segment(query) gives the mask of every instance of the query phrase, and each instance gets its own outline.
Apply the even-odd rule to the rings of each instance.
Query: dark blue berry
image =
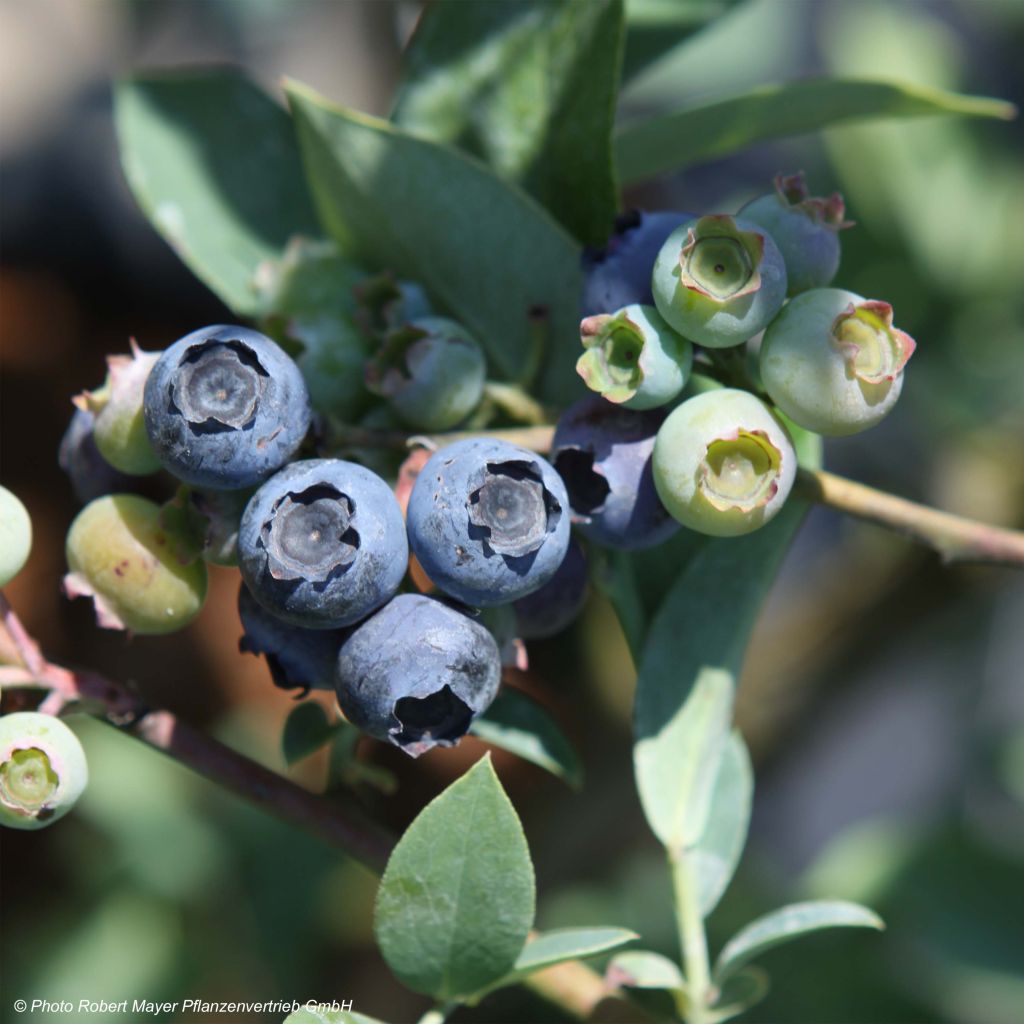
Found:
[[[518,627],[518,635],[524,639],[541,639],[553,636],[560,632],[576,619],[582,609],[587,597],[589,577],[587,559],[581,546],[574,538],[571,542],[565,558],[552,578],[537,590],[513,603]]]
[[[243,577],[254,597],[273,614],[295,625],[313,629],[332,629],[357,622],[383,604],[396,593],[407,568],[408,548],[401,511],[391,489],[380,477],[359,465],[339,460],[324,459],[294,462],[265,483],[250,500],[243,515],[238,538],[239,564]]]
[[[673,231],[694,215],[688,213],[669,211],[631,211],[618,218],[615,232],[603,250],[586,250],[582,260],[585,279],[581,302],[581,317],[613,313],[627,306],[637,304],[653,306],[651,279],[654,262],[663,244]]]
[[[569,539],[568,501],[564,486],[552,467],[537,454],[502,441],[484,437],[459,441],[436,452],[420,472],[410,498],[407,515],[410,546],[430,579],[441,589],[468,605],[484,607],[512,601],[542,586],[554,574],[565,555]]]
[[[341,647],[337,662],[337,693],[340,707],[349,721],[373,737],[394,744],[415,758],[436,745],[453,746],[467,732],[474,718],[491,705],[500,684],[501,667],[497,644],[487,629],[439,601],[420,595],[401,594],[352,631]]]
[[[301,373],[292,359],[270,339],[251,329],[229,326],[217,326],[200,329],[174,343],[161,356],[147,378],[144,402],[146,429],[151,443],[165,468],[184,481],[200,487],[234,489],[252,486],[267,478],[294,456],[308,429],[311,415],[309,396]]]
[[[639,411],[623,408],[595,396],[583,399],[569,408],[557,423],[550,458],[566,486],[572,511],[573,524],[587,537],[599,545],[617,549],[639,549],[661,543],[679,528],[661,502],[654,486],[651,458],[657,432],[665,418],[666,409]]]
[[[138,480],[118,471],[103,458],[96,444],[93,430],[94,416],[89,410],[78,408],[74,413],[60,443],[58,455],[58,463],[69,479],[76,498],[82,505],[107,494],[133,492],[138,486]]]

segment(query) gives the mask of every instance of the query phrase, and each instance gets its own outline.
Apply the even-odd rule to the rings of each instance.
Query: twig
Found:
[[[797,491],[804,497],[848,514],[905,534],[937,551],[945,563],[964,562],[995,564],[1019,568],[1024,567],[1024,532],[1001,528],[931,508],[826,472],[800,469],[797,478]]]

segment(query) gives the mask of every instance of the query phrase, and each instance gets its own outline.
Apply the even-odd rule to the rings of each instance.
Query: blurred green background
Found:
[[[1016,1024],[1024,1001],[1024,576],[1004,569],[943,568],[931,554],[871,527],[812,511],[758,626],[741,687],[739,720],[754,754],[758,783],[751,840],[736,882],[709,926],[714,946],[754,915],[801,895],[863,900],[886,917],[888,932],[822,935],[766,955],[774,990],[746,1019],[759,1022]],[[128,69],[213,61],[241,63],[271,91],[285,72],[354,107],[385,114],[418,4],[294,0],[4,0],[0,5],[0,250],[3,483],[23,497],[37,527],[34,553],[8,595],[54,659],[99,668],[280,771],[280,727],[292,705],[255,658],[237,655],[236,574],[215,569],[208,609],[184,635],[135,641],[94,629],[88,606],[60,598],[63,536],[76,508],[54,458],[75,392],[102,379],[104,352],[125,351],[129,335],[151,349],[229,315],[177,260],[135,210],[120,173],[111,124],[109,78]],[[93,782],[76,812],[48,832],[2,834],[2,1020],[46,1020],[12,1013],[13,999],[353,999],[356,1008],[391,1022],[415,1021],[426,1005],[393,981],[371,942],[374,878],[318,841],[289,830],[106,726],[74,718],[89,758]],[[826,444],[828,467],[915,499],[1010,526],[1024,527],[1024,148],[1019,124],[933,119],[852,127],[766,145],[656,182],[626,197],[629,205],[729,212],[764,189],[774,173],[804,168],[816,193],[842,189],[856,227],[845,234],[841,286],[894,303],[897,323],[919,341],[900,406],[876,431]],[[582,794],[503,754],[495,762],[525,825],[539,875],[539,927],[591,923],[634,927],[647,947],[675,955],[667,875],[634,795],[630,757],[631,666],[608,607],[595,597],[569,639],[535,644],[525,685],[553,711],[581,752],[588,777]],[[819,72],[893,78],[1024,101],[1024,5],[1012,1],[910,2],[763,0],[739,4],[681,0],[701,29],[632,81],[622,98],[623,118],[717,98],[756,85]],[[351,793],[397,830],[483,750],[470,740],[415,762],[368,743],[363,756],[400,777],[397,794]],[[559,1013],[524,991],[507,991],[453,1017],[464,1021],[559,1021]],[[291,771],[304,784],[321,787],[327,766],[317,758]],[[657,14],[657,3],[632,5],[638,32]]]

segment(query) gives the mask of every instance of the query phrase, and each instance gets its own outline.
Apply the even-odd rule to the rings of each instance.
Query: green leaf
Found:
[[[809,79],[759,87],[750,93],[628,124],[615,138],[615,151],[621,179],[628,184],[662,173],[738,152],[761,140],[814,131],[840,123],[868,119],[947,114],[1008,119],[1016,115],[1013,105],[1000,100],[970,96],[904,83],[850,79]]]
[[[752,625],[783,555],[806,509],[800,501],[790,501],[770,524],[744,537],[706,540],[685,563],[651,625],[639,669],[634,716],[634,764],[641,801],[650,827],[670,852],[677,852],[699,840],[705,828],[712,790],[727,737],[735,686]]]
[[[685,981],[677,964],[663,955],[647,951],[629,951],[615,955],[606,972],[606,978],[611,986],[618,987],[656,989],[679,991],[685,989]]]
[[[758,1003],[767,995],[770,986],[769,975],[758,967],[747,967],[726,979],[709,1017],[709,1024],[718,1024],[739,1015]]]
[[[548,346],[539,388],[544,399],[561,404],[580,394],[582,387],[574,369],[578,345],[578,302],[581,284],[578,246],[542,207],[474,159],[442,145],[409,135],[380,120],[331,105],[307,88],[290,82],[287,89],[314,198],[326,228],[343,247],[354,250],[370,266],[391,270],[422,283],[434,299],[478,337],[495,369],[507,378],[518,379],[528,367],[538,330],[543,330]]]
[[[601,954],[617,948],[638,938],[636,933],[626,929],[611,927],[594,927],[590,928],[565,928],[538,934],[527,943],[515,964],[514,973],[518,976],[524,976],[561,962],[583,959]]]
[[[724,947],[715,965],[714,976],[717,983],[721,984],[743,966],[773,947],[814,931],[837,927],[866,927],[883,930],[885,925],[875,913],[858,904],[839,900],[822,900],[792,904],[778,909],[752,922],[735,935]]]
[[[282,1024],[383,1024],[376,1018],[372,1018],[360,1013],[349,1011],[316,1010],[308,1008],[303,1008],[290,1014]]]
[[[282,736],[282,748],[286,764],[292,765],[309,756],[329,741],[337,729],[337,725],[329,720],[322,705],[314,701],[299,703],[290,713],[286,721]]]
[[[704,830],[694,846],[687,855],[695,875],[701,913],[707,918],[728,886],[739,862],[746,840],[751,810],[754,780],[748,752],[741,735],[734,730],[722,753],[710,798],[710,810]]]
[[[321,234],[307,191],[294,135],[287,113],[240,73],[225,69],[206,69],[179,73],[141,76],[123,80],[115,88],[115,116],[124,173],[141,209],[189,267],[238,315],[258,313],[260,302],[254,283],[255,272],[264,260],[278,258],[291,236]]]
[[[374,929],[383,956],[397,977],[412,989],[448,1002],[485,988],[511,971],[524,945],[534,914],[534,877],[528,848],[517,814],[503,790],[487,755],[423,809],[407,830],[390,857],[378,893]]]
[[[470,732],[486,742],[509,751],[565,780],[572,787],[578,789],[582,784],[582,766],[575,751],[557,724],[543,707],[521,691],[505,687],[487,710],[473,722]]]
[[[391,119],[421,137],[457,144],[488,161],[498,172],[525,185],[581,242],[597,245],[604,243],[618,206],[611,145],[623,36],[622,0],[464,0],[460,2],[429,5],[405,54],[405,80]]]

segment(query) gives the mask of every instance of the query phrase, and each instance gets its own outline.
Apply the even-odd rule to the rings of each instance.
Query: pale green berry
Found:
[[[159,505],[138,496],[121,494],[98,498],[82,509],[70,527],[65,546],[70,571],[63,583],[68,597],[87,596],[93,598],[98,624],[104,628],[125,629],[141,634],[164,634],[183,628],[200,612],[206,593],[207,577],[204,561],[195,557],[194,541],[164,524]]]
[[[657,435],[652,458],[653,476],[659,497],[672,516],[690,529],[716,536],[732,536],[748,533],[767,523],[781,508],[791,490],[798,462],[791,441],[784,427],[765,404],[748,392],[725,388],[699,394],[678,406],[663,423]]]
[[[147,475],[160,469],[161,465],[146,432],[143,407],[144,390],[150,371],[159,358],[160,353],[143,352],[132,339],[130,355],[107,356],[108,373],[104,384],[96,390],[83,392],[73,400],[76,406],[93,414],[93,437],[103,459],[120,472],[133,475]]]
[[[88,778],[87,762],[79,739],[64,722],[52,716],[35,712],[17,712],[0,717],[0,824],[23,830],[36,830],[50,825],[69,811],[84,791]]]
[[[768,233],[755,224],[725,215],[710,215],[687,221],[670,235],[657,255],[652,276],[652,291],[658,311],[675,330],[697,344],[714,349],[739,345],[757,334],[775,316],[785,300],[787,281],[784,259]]]
[[[840,289],[815,289],[794,297],[765,332],[760,354],[760,370],[763,386],[774,403],[798,425],[825,435],[838,436],[853,434],[875,425],[894,407],[903,387],[903,370],[915,347],[912,337],[893,327],[892,307],[888,303],[873,301]]]
[[[581,340],[585,351],[576,364],[577,371],[589,387],[608,401],[642,411],[664,405],[677,396],[684,386],[692,368],[693,353],[691,344],[674,331],[653,306],[632,304],[611,314],[598,314],[585,318],[580,324]]]
[[[8,489],[0,486],[0,587],[6,586],[21,570],[28,558],[32,544],[32,524],[28,513],[21,501]]]

